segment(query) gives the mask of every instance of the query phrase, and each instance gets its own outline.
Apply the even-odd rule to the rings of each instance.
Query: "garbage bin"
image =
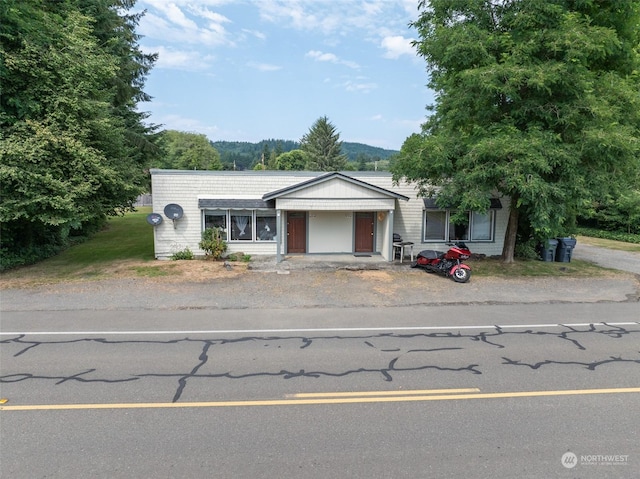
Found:
[[[577,242],[575,238],[558,238],[558,244],[556,254],[556,262],[570,262],[571,260],[572,252]]]
[[[548,239],[547,241],[539,246],[539,254],[542,261],[549,262],[554,262],[556,255],[556,251],[558,243],[558,240],[554,239]]]

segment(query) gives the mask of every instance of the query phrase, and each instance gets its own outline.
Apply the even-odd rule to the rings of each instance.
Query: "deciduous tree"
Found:
[[[300,171],[305,170],[307,163],[307,156],[304,151],[299,149],[295,149],[281,154],[276,158],[276,169],[281,170],[293,170]]]
[[[513,261],[518,225],[536,241],[566,233],[578,212],[628,178],[639,168],[640,148],[640,64],[638,59],[640,28],[640,2],[635,0],[597,1],[552,0],[433,0],[420,2],[420,16],[413,24],[420,38],[415,43],[419,55],[426,60],[430,75],[429,86],[436,92],[436,102],[421,132],[407,139],[393,168],[395,178],[416,182],[423,195],[438,195],[438,204],[455,206],[459,210],[488,210],[490,195],[497,193],[510,197],[510,214],[503,252],[504,261]]]
[[[130,206],[147,184],[146,163],[151,154],[150,130],[141,123],[144,115],[136,112],[137,101],[144,98],[142,91],[145,76],[155,57],[140,54],[133,31],[135,19],[118,21],[120,10],[134,3],[128,0],[80,1],[6,0],[0,3],[0,89],[0,189],[2,193],[0,208],[2,262],[0,268],[35,260],[52,253],[65,244],[73,231],[84,232],[104,221],[105,216],[116,214]],[[100,14],[112,24],[96,19]],[[88,15],[90,9],[96,16]]]
[[[162,157],[155,165],[163,168],[184,169],[211,170],[221,170],[222,166],[219,153],[211,144],[204,134],[191,133],[173,130],[166,130],[161,133],[160,144],[163,152]]]

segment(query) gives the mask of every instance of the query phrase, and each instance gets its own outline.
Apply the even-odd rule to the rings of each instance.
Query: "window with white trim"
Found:
[[[216,227],[222,229],[223,233],[223,240],[230,242],[244,242],[275,241],[277,230],[276,214],[275,210],[218,209],[220,210],[204,210],[204,228],[209,228]]]
[[[495,210],[490,210],[484,214],[476,212],[468,212],[468,222],[464,224],[456,224],[451,221],[454,211],[448,210],[424,210],[423,237],[424,242],[474,241],[493,241],[495,214]]]

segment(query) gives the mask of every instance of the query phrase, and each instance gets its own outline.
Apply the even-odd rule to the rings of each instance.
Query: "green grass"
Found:
[[[169,264],[164,267],[150,266],[135,266],[133,269],[138,276],[149,277],[162,277],[169,276],[173,274],[172,270],[175,268],[175,264]]]
[[[616,250],[634,252],[640,252],[640,244],[630,243],[606,239],[600,238],[582,236],[578,236],[577,241],[586,245],[598,246]]]
[[[84,266],[121,260],[154,260],[153,229],[146,221],[146,217],[151,211],[151,207],[141,207],[135,212],[119,217],[110,218],[106,228],[98,233],[88,241],[70,248],[54,258],[47,260],[52,265],[71,265]]]
[[[486,259],[482,260],[476,260],[468,262],[476,276],[495,277],[591,277],[602,276],[606,274],[617,274],[612,270],[608,270],[588,262],[574,259],[569,263],[551,262],[547,262],[536,260],[518,260],[511,264],[504,264],[502,261],[493,259]]]
[[[151,226],[146,222],[146,217],[151,211],[151,207],[142,207],[131,213],[109,219],[106,227],[86,242],[73,246],[56,256],[33,265],[15,269],[2,274],[1,278],[10,281],[14,279],[31,280],[31,282],[50,282],[51,280],[98,279],[108,275],[108,270],[112,270],[114,263],[130,261],[150,261],[154,259],[153,231]],[[147,276],[153,273],[146,271],[140,275]]]

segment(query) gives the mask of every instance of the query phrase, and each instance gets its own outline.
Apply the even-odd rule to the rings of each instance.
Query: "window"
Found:
[[[458,224],[449,222],[449,232],[448,241],[469,241],[469,236],[468,234],[469,230],[469,223],[462,223]],[[449,211],[450,217],[453,211]]]
[[[252,231],[253,233],[252,222],[252,212],[238,212],[231,210],[230,212],[231,234],[231,241],[253,241]]]
[[[495,210],[490,210],[485,214],[470,211],[467,224],[455,224],[450,221],[453,212],[449,210],[425,210],[424,223],[424,236],[423,241],[428,242],[471,241],[493,241],[493,227],[495,215]]]
[[[484,214],[473,212],[471,215],[471,234],[472,240],[481,241],[488,241],[492,240],[492,234],[493,228],[492,228],[494,212],[490,210],[488,213]]]
[[[445,235],[447,220],[447,211],[425,211],[425,241],[434,241],[438,240],[442,241],[446,241]]]
[[[227,229],[227,215],[226,211],[205,211],[205,216],[204,225],[205,229],[208,228],[220,228],[224,233],[223,237],[226,241]]]
[[[204,210],[204,228],[210,228],[217,227],[223,229],[225,241],[240,242],[275,241],[275,237],[277,233],[277,227],[276,214],[275,210],[239,210],[229,209],[227,210]]]
[[[272,241],[275,239],[276,231],[276,216],[275,212],[265,211],[256,211],[256,241]]]

